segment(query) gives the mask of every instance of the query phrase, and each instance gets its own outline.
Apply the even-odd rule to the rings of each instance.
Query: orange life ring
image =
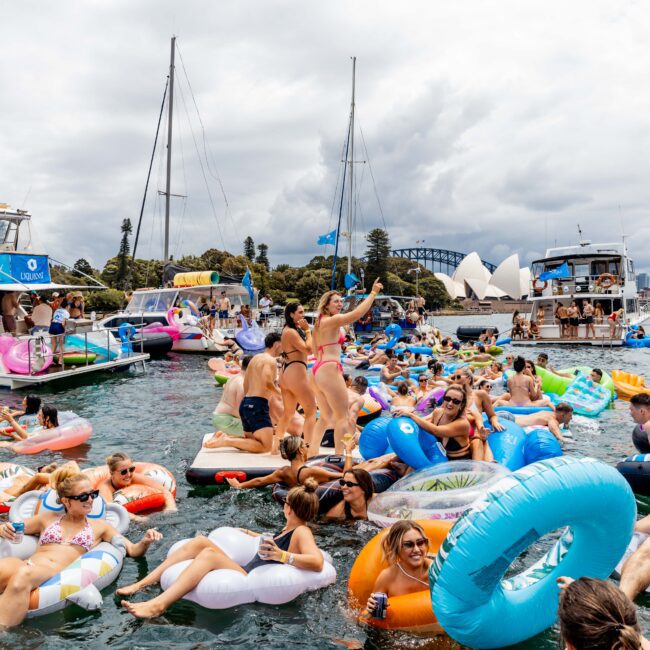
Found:
[[[124,506],[128,512],[133,513],[156,510],[165,507],[165,498],[161,487],[169,490],[175,498],[176,492],[176,482],[171,472],[164,467],[153,463],[135,462],[136,473],[141,473],[161,484],[160,488],[135,483],[115,492],[114,497],[114,502]],[[91,468],[82,471],[89,477],[94,489],[111,476],[107,465]]]
[[[608,273],[602,273],[596,280],[596,285],[600,286],[605,289],[608,289],[616,283],[616,278],[612,274]]]
[[[363,614],[359,617],[360,621],[381,629],[396,629],[420,633],[442,633],[443,631],[434,614],[429,589],[425,588],[420,591],[406,595],[389,597],[388,601],[390,606],[385,619],[372,619]],[[374,583],[380,572],[388,566],[382,555],[381,542],[390,529],[386,528],[370,540],[362,550],[356,559],[351,570],[348,585],[350,607],[354,609],[363,608],[373,590]],[[436,553],[445,539],[454,522],[447,522],[439,520],[418,521],[430,541],[429,552]]]
[[[542,292],[546,289],[548,285],[548,281],[543,281],[543,285],[540,289],[537,283],[540,281],[540,278],[538,277],[533,280],[532,287],[534,292],[536,293],[540,293]]]

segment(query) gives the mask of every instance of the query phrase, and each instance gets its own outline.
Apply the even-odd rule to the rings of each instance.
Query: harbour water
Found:
[[[207,369],[207,356],[173,355],[147,364],[147,374],[119,373],[100,381],[92,376],[77,385],[41,388],[38,394],[61,409],[70,409],[91,420],[95,431],[86,447],[17,460],[35,465],[62,458],[77,460],[85,466],[101,464],[106,455],[122,449],[136,458],[166,465],[178,478],[179,513],[153,516],[151,522],[166,536],[162,543],[152,548],[145,559],[127,560],[117,584],[131,583],[163,559],[172,542],[227,524],[260,530],[280,530],[282,517],[268,490],[242,491],[191,488],[184,480],[184,471],[196,452],[201,433],[210,431],[210,415],[221,394]],[[208,611],[181,600],[161,618],[145,622],[137,621],[123,611],[114,595],[115,584],[105,591],[103,609],[91,614],[73,606],[50,616],[30,620],[13,632],[0,634],[0,648],[139,648],[197,649],[223,647],[310,648],[358,647],[375,648],[453,648],[447,640],[420,640],[405,635],[367,634],[347,611],[346,584],[351,565],[364,543],[377,532],[367,521],[347,525],[315,525],[314,530],[318,544],[332,554],[338,574],[336,585],[322,591],[307,594],[284,606],[248,605],[222,611]],[[566,443],[565,452],[593,456],[612,464],[632,452],[631,435],[632,425],[627,402],[620,402],[597,419],[576,417],[571,428],[574,437]],[[647,349],[553,348],[545,348],[554,367],[585,365],[606,369],[619,368],[648,376],[650,353]],[[504,332],[510,325],[509,315],[488,317],[439,317],[435,325],[452,334],[459,324],[495,324]],[[557,648],[556,632],[551,630],[517,648]],[[638,601],[643,632],[650,635],[650,599],[643,597]],[[137,541],[146,526],[138,523],[130,528],[129,537]],[[518,348],[519,352],[534,358],[543,348]],[[23,395],[9,392],[2,399],[16,405]],[[10,460],[8,452],[2,452],[0,460]]]

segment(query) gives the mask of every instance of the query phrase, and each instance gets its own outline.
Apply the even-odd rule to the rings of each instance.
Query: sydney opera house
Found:
[[[492,274],[483,264],[477,252],[472,252],[465,257],[456,269],[452,276],[438,272],[434,275],[443,283],[448,294],[454,299],[474,298],[481,300],[508,298],[515,300],[528,296],[531,276],[529,267],[520,268],[518,255],[514,254],[504,260]]]

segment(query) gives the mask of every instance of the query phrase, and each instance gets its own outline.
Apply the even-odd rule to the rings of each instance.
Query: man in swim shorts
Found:
[[[554,411],[540,411],[524,415],[515,416],[514,420],[519,426],[524,427],[538,426],[547,427],[560,442],[565,442],[560,429],[561,426],[568,427],[573,415],[573,410],[572,406],[564,402],[560,402],[555,406]]]
[[[249,364],[252,359],[252,355],[248,355],[242,359],[241,373],[233,376],[224,385],[222,397],[213,414],[212,421],[217,432],[222,432],[230,436],[243,437],[242,423],[239,414],[239,408],[245,394],[244,389],[244,381],[246,370]]]
[[[226,295],[226,291],[221,291],[221,295],[218,304],[219,328],[227,328],[229,324],[229,314],[231,307],[231,303],[229,299]]]
[[[277,357],[281,354],[280,334],[273,332],[265,336],[265,352],[254,356],[248,366],[244,379],[244,386],[245,396],[241,402],[239,409],[244,438],[229,436],[219,431],[214,434],[213,438],[205,443],[205,448],[214,448],[229,447],[252,453],[266,453],[271,451],[274,429],[270,414],[269,401],[272,397],[281,395],[276,381],[277,377]]]

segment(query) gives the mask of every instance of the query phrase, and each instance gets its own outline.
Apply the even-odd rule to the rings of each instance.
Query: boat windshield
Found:
[[[178,291],[155,291],[139,292],[135,291],[129,303],[126,308],[126,311],[132,313],[151,312],[155,311],[162,312],[167,312],[173,305]]]

